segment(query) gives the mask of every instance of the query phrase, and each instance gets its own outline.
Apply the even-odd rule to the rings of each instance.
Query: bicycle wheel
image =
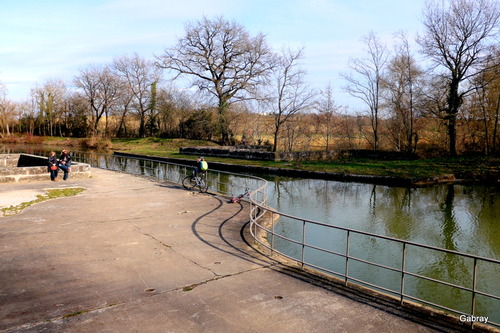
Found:
[[[187,176],[183,179],[182,184],[185,189],[191,190],[197,185],[196,182],[195,178],[191,176]]]
[[[204,178],[200,178],[197,185],[198,185],[200,192],[207,192],[208,188],[208,184],[207,180],[203,177]]]

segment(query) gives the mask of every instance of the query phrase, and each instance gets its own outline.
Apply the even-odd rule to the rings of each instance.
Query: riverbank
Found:
[[[423,186],[443,182],[472,182],[496,186],[500,185],[500,158],[479,156],[462,156],[453,158],[446,157],[411,160],[380,160],[361,158],[346,158],[329,161],[309,161],[295,162],[257,161],[217,157],[208,157],[211,168],[228,171],[259,173],[297,177],[318,178],[345,181],[353,181],[401,186]],[[195,156],[189,155],[183,155],[179,153],[179,147],[217,145],[213,142],[181,139],[142,138],[144,139],[114,139],[108,143],[113,149],[107,151],[141,155],[169,160],[170,162],[184,163],[195,160]],[[85,139],[58,138],[48,137],[30,137],[23,142],[27,143],[50,146],[57,150],[67,146],[72,150],[79,150],[88,148],[88,144],[98,144]],[[0,140],[0,142],[11,144],[15,142]]]
[[[453,173],[443,174],[439,174],[431,176],[419,177],[414,173],[409,173],[403,176],[393,176],[377,174],[356,174],[345,172],[334,172],[311,170],[304,168],[294,168],[285,166],[277,167],[264,166],[253,163],[244,164],[219,162],[220,158],[214,158],[214,160],[210,159],[210,169],[230,172],[274,175],[288,177],[292,177],[356,182],[395,186],[426,186],[439,183],[462,183],[467,182],[482,183],[490,185],[498,185],[500,180],[500,175],[493,172],[484,174],[472,173],[457,177]],[[129,152],[114,152],[115,155],[127,157],[140,158],[145,158],[157,161],[167,162],[195,166],[195,157],[189,156],[182,158],[165,157],[150,155],[136,154]],[[359,161],[356,163],[369,163]]]

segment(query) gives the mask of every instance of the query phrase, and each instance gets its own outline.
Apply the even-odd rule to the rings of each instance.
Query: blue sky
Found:
[[[306,53],[301,65],[308,72],[307,79],[312,87],[323,88],[331,83],[338,104],[355,106],[356,102],[342,91],[343,81],[339,74],[349,72],[348,59],[363,57],[363,45],[360,41],[361,37],[373,31],[386,42],[391,43],[393,33],[402,30],[413,36],[422,31],[421,16],[424,0],[255,0],[251,1],[243,0],[138,0],[0,0],[0,82],[7,87],[9,100],[20,101],[26,99],[34,86],[44,84],[47,80],[62,79],[69,85],[80,70],[90,64],[108,64],[116,57],[136,53],[146,58],[161,54],[164,49],[173,45],[184,34],[185,23],[207,17],[223,16],[242,25],[253,35],[261,32],[266,35],[267,42],[277,51],[283,47],[304,47]]]

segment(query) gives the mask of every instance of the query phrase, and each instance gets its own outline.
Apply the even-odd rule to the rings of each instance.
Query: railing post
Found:
[[[474,258],[473,277],[472,296],[471,315],[474,316],[475,312],[475,308],[476,290],[476,285],[477,281],[476,277],[477,271],[477,258]],[[474,325],[474,321],[471,322],[471,327],[475,326]]]
[[[404,296],[405,280],[405,272],[406,252],[406,242],[403,242],[402,264],[401,269],[401,283],[400,300],[400,304],[402,305],[404,300]]]
[[[271,216],[272,230],[271,247],[271,254],[272,256],[274,252],[275,234],[275,227],[274,212],[272,212]]]
[[[348,275],[348,264],[349,256],[350,238],[350,232],[351,231],[347,230],[346,251],[346,256],[345,273],[345,279],[344,283],[347,287]]]
[[[301,265],[302,269],[304,267],[305,255],[305,248],[306,230],[305,225],[306,227],[306,222],[307,221],[303,220],[302,233],[302,245],[301,261]]]

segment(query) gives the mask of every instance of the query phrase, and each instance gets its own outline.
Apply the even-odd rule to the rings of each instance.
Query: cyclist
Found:
[[[199,156],[197,160],[197,167],[194,171],[194,176],[197,176],[198,172],[201,176],[205,176],[208,169],[208,164],[205,160],[203,156]]]
[[[208,164],[202,156],[197,159],[197,164],[195,168],[192,169],[192,175],[186,175],[182,181],[182,184],[184,188],[191,190],[198,186],[200,192],[207,192],[208,188],[208,183],[206,179],[206,173],[208,169]]]

